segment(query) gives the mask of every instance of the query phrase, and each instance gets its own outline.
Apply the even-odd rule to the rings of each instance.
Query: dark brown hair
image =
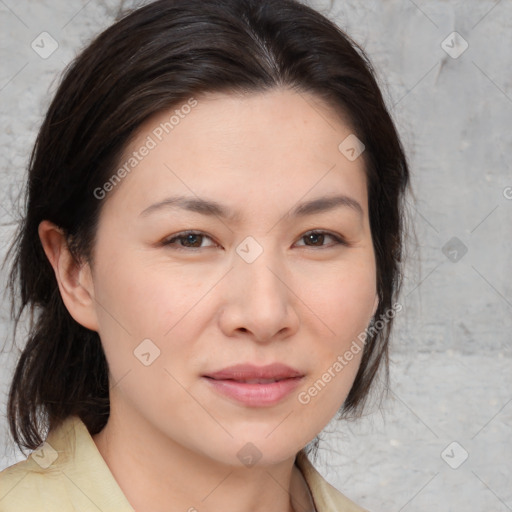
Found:
[[[18,446],[33,449],[43,443],[43,430],[55,428],[70,415],[78,414],[93,436],[104,428],[109,416],[108,366],[98,334],[81,326],[71,317],[63,303],[53,271],[38,236],[38,226],[44,218],[63,228],[76,260],[90,262],[101,205],[92,192],[106,182],[117,167],[123,151],[146,119],[191,98],[208,92],[245,93],[269,90],[281,86],[312,94],[336,111],[346,114],[355,133],[365,146],[363,156],[367,175],[370,224],[376,259],[379,304],[375,318],[391,310],[402,283],[404,195],[409,183],[409,171],[402,145],[375,79],[374,71],[364,51],[332,22],[314,10],[294,0],[158,0],[128,14],[94,39],[67,68],[41,127],[30,160],[23,218],[7,256],[14,254],[9,280],[15,334],[22,314],[27,306],[31,314],[28,339],[18,362],[10,388],[7,413],[11,433]],[[367,338],[359,371],[341,411],[344,415],[360,413],[380,367],[388,379],[388,344],[393,320]]]

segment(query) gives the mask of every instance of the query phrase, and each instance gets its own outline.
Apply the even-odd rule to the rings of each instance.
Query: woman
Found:
[[[69,67],[43,122],[30,162],[26,216],[14,242],[10,289],[21,296],[16,321],[27,306],[37,313],[11,385],[8,407],[10,430],[19,447],[35,450],[27,459],[0,472],[0,510],[206,511],[220,510],[289,512],[363,510],[322,478],[308,458],[321,431],[339,410],[341,417],[360,414],[380,369],[386,377],[388,345],[401,279],[403,202],[409,178],[405,154],[364,52],[327,18],[294,0],[194,0],[187,2],[159,0],[127,15],[96,38]]]

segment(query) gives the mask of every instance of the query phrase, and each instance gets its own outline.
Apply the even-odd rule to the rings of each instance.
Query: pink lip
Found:
[[[208,383],[218,392],[248,406],[259,407],[270,406],[278,403],[293,391],[300,383],[304,375],[299,371],[283,364],[275,363],[270,365],[259,367],[249,364],[242,364],[229,367],[203,376]],[[264,382],[271,379],[276,382]]]
[[[276,363],[260,367],[250,364],[240,364],[228,367],[216,372],[209,373],[204,376],[219,380],[227,380],[227,379],[240,381],[244,380],[263,379],[280,379],[298,377],[303,375],[300,371],[280,363]]]

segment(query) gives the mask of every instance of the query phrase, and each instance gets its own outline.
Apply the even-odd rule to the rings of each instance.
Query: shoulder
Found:
[[[58,504],[59,510],[65,512],[74,510],[71,503],[67,499],[63,480],[64,474],[55,468],[48,468],[44,470],[34,459],[38,452],[33,452],[27,459],[12,465],[0,472],[0,512],[35,512],[41,510],[51,510],[47,507]]]
[[[359,506],[330,484],[325,479],[316,469],[311,462],[303,452],[299,452],[297,456],[296,462],[303,474],[310,489],[317,512],[368,512],[367,510]]]
[[[134,512],[97,449],[83,422],[77,416],[66,418],[61,425],[50,432],[45,442],[24,460],[12,465],[0,472],[0,512],[80,512],[101,510],[105,512]]]

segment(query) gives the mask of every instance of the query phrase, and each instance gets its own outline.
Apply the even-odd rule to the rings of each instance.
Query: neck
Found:
[[[240,512],[311,512],[311,504],[309,490],[300,470],[294,463],[295,457],[270,466],[230,466],[192,451],[151,428],[147,422],[136,418],[132,422],[120,421],[111,407],[110,419],[104,429],[93,437],[94,442],[128,501],[137,512],[203,512],[223,510],[236,510]]]

